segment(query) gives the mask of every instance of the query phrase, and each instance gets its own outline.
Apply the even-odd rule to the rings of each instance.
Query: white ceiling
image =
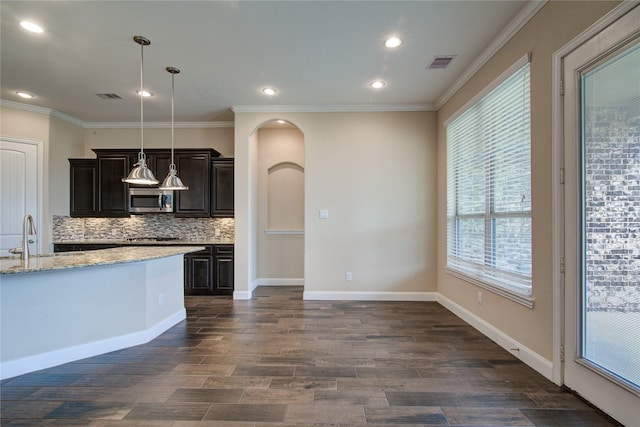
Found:
[[[232,119],[231,106],[248,111],[258,109],[307,111],[354,110],[426,110],[435,108],[449,90],[528,4],[524,1],[216,1],[1,1],[1,99],[49,108],[85,122],[135,122],[140,120],[140,103],[135,91],[140,87],[140,46],[131,39],[138,34],[150,39],[152,44],[144,49],[145,88],[155,95],[144,100],[145,122],[170,122],[171,75],[164,68],[172,65],[182,70],[175,78],[175,120],[180,123]],[[457,55],[446,70],[427,70],[434,56]],[[41,34],[28,33],[18,25],[23,18],[35,21],[46,30]],[[385,49],[382,41],[391,34],[402,38],[403,44],[394,50]],[[18,89],[36,94],[35,100],[25,101],[15,96]],[[368,86],[373,79],[384,79],[387,83],[385,88],[375,91]],[[95,93],[118,93],[122,100],[101,100]],[[279,92],[271,98],[260,93],[265,85],[275,87]]]

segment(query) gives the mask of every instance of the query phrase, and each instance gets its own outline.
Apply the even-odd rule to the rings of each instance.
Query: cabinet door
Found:
[[[97,163],[95,159],[69,159],[70,165],[70,217],[91,217],[97,215]]]
[[[215,159],[212,163],[212,185],[211,208],[211,217],[234,217],[234,159]]]
[[[234,258],[233,245],[216,245],[214,258],[215,264],[215,284],[214,293],[217,295],[232,295],[234,290]]]
[[[125,216],[129,216],[127,205],[128,193],[128,185],[121,180],[129,174],[131,163],[129,155],[110,155],[108,156],[98,156],[98,212],[99,216],[112,217]]]
[[[209,153],[175,153],[175,160],[178,174],[185,185],[189,187],[190,190],[178,191],[176,197],[176,216],[187,217],[210,217],[210,177],[211,157]]]
[[[159,152],[157,153],[149,154],[149,159],[152,161],[154,168],[152,169],[154,173],[156,178],[162,183],[166,177],[168,173],[171,162],[171,156],[170,152]]]
[[[208,250],[198,252],[185,255],[185,295],[213,295],[213,269],[214,267],[213,256]]]

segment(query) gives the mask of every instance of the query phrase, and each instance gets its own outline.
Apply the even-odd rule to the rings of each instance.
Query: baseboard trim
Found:
[[[262,278],[256,280],[257,286],[255,287],[262,286],[304,286],[304,278]]]
[[[389,301],[437,301],[437,293],[433,292],[359,292],[355,291],[349,292],[316,292],[304,291],[303,296],[303,300],[334,300]]]
[[[233,299],[236,300],[250,300],[252,297],[252,290],[246,291],[235,291],[234,289],[233,295]]]
[[[469,311],[441,294],[438,294],[437,301],[443,306],[499,345],[533,369],[551,381],[553,381],[553,363],[495,327]]]
[[[251,283],[248,291],[234,291],[233,296],[233,300],[250,300],[255,289],[260,286],[304,286],[304,278],[260,278]]]
[[[183,308],[148,329],[124,335],[80,345],[4,362],[0,364],[0,379],[5,379],[71,362],[125,348],[147,343],[186,318],[186,309]]]

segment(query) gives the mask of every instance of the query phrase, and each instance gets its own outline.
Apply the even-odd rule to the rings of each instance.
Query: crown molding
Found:
[[[405,105],[399,104],[382,104],[376,105],[365,104],[361,105],[248,105],[232,106],[231,109],[234,113],[315,113],[368,112],[414,112],[437,111],[434,105],[428,104],[409,104]]]
[[[55,110],[48,108],[42,107],[11,101],[0,99],[0,107],[4,107],[22,110],[45,115],[59,119],[67,122],[76,126],[83,127],[84,129],[84,122],[73,117]]]
[[[51,115],[53,110],[49,108],[46,108],[17,102],[8,100],[0,99],[0,107],[4,107],[22,110],[47,115]]]
[[[107,128],[116,129],[131,129],[140,127],[140,122],[85,122],[53,109],[0,99],[0,107],[11,108],[46,115],[60,119],[69,123],[85,129]],[[174,128],[234,128],[234,121],[213,121],[211,122],[174,122]],[[160,128],[171,128],[171,122],[145,122],[145,129]]]
[[[437,100],[434,109],[438,110],[465,84],[513,37],[534,15],[546,4],[548,0],[532,0],[523,8],[509,24],[476,59]]]
[[[213,121],[211,122],[174,122],[174,128],[179,129],[187,129],[220,128],[234,128],[234,121]],[[89,129],[140,129],[140,122],[86,122],[83,127]],[[160,129],[171,128],[171,122],[149,122],[145,121],[144,126],[145,129]]]

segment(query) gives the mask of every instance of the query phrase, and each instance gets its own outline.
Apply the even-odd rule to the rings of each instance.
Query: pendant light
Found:
[[[181,180],[177,175],[177,169],[174,160],[174,80],[175,74],[180,73],[180,70],[174,67],[167,67],[165,70],[171,74],[172,87],[171,108],[171,162],[169,172],[162,184],[159,188],[165,190],[188,190],[188,187],[183,184]]]
[[[140,106],[141,142],[141,149],[138,155],[138,161],[127,177],[122,179],[122,181],[130,184],[153,185],[160,183],[146,165],[146,156],[144,153],[144,96],[142,95],[144,92],[144,82],[143,78],[144,72],[144,46],[150,45],[150,40],[142,36],[136,35],[132,39],[141,46],[140,88]]]

